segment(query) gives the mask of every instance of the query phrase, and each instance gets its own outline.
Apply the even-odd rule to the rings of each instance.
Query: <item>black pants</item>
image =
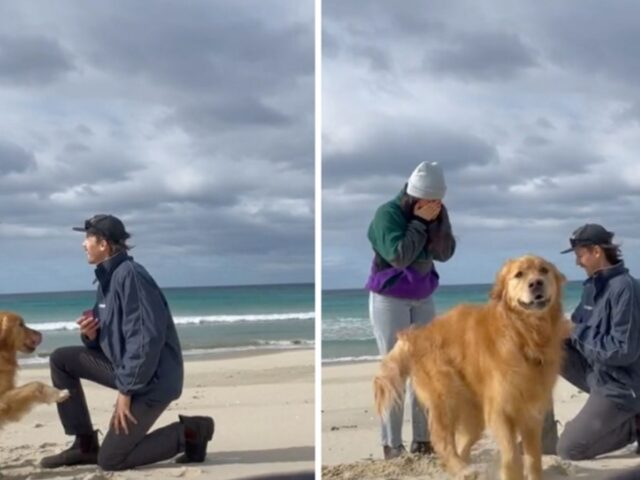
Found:
[[[607,478],[607,480],[640,480],[640,467],[636,467],[626,471],[622,473],[616,474],[612,476]]]
[[[592,369],[580,352],[568,343],[565,348],[566,354],[562,375],[565,379],[580,389],[590,394],[586,403],[576,417],[567,423],[558,441],[557,452],[560,457],[572,460],[578,460],[589,459],[621,448],[636,440],[635,425],[635,415],[639,413],[595,392],[590,392],[586,379]]]
[[[178,421],[147,434],[151,427],[169,404],[151,404],[143,400],[132,397],[131,412],[137,423],[128,422],[128,435],[122,432],[117,435],[111,426],[101,445],[98,457],[98,465],[105,470],[122,470],[153,463],[171,458],[184,450],[184,427]],[[81,346],[62,347],[53,352],[50,359],[52,382],[56,388],[69,390],[71,396],[66,401],[57,404],[58,412],[66,434],[71,435],[88,435],[93,433],[93,427],[80,379],[85,379],[115,389],[115,377],[112,365],[102,352]]]

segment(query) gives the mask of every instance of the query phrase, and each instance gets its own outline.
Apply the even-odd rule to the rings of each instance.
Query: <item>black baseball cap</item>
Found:
[[[577,247],[583,246],[608,245],[612,245],[612,240],[614,233],[607,230],[602,226],[598,224],[585,224],[574,231],[570,239],[570,243],[571,247],[561,252],[561,254],[569,253]]]
[[[84,232],[92,231],[103,237],[108,241],[115,243],[121,242],[129,238],[130,234],[126,230],[122,221],[113,215],[103,214],[98,214],[84,221],[84,227],[72,227],[72,230]]]

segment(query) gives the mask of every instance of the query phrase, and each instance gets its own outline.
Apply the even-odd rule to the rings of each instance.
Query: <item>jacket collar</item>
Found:
[[[127,260],[132,259],[125,250],[110,257],[98,265],[95,269],[96,278],[100,283],[103,288],[106,288],[110,282],[111,277],[116,268],[122,263]]]
[[[583,282],[585,286],[592,283],[596,291],[596,292],[600,292],[608,283],[611,279],[619,275],[627,273],[628,269],[624,266],[624,262],[622,260],[616,264],[604,269],[600,270],[595,273],[590,277]]]

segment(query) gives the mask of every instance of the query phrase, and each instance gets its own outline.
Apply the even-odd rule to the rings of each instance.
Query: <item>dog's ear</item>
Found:
[[[493,287],[490,293],[490,299],[494,301],[499,301],[503,298],[504,292],[506,285],[507,272],[513,260],[507,260],[501,268],[497,274]]]
[[[567,279],[565,275],[559,271],[557,267],[555,265],[551,264],[550,265],[552,266],[552,270],[554,273],[556,281],[560,286],[564,285],[567,281]]]
[[[0,349],[5,350],[9,350],[13,349],[16,341],[15,334],[15,328],[21,318],[12,312],[2,311],[0,314]]]
[[[9,328],[8,325],[9,325],[8,316],[3,311],[0,315],[0,348],[4,348],[7,344],[7,340]]]

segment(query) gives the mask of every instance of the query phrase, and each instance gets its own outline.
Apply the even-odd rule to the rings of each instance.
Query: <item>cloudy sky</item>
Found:
[[[640,5],[633,1],[601,2],[596,0],[553,2],[494,0],[487,2],[464,0],[449,1],[323,0],[323,289],[360,287],[365,283],[372,256],[365,232],[377,206],[397,194],[415,166],[425,160],[441,162],[449,186],[446,198],[459,248],[452,261],[439,266],[443,284],[490,283],[504,259],[530,252],[554,261],[571,280],[585,278],[572,255],[560,255],[572,231],[585,222],[599,222],[615,232],[631,271],[640,276],[640,57],[633,46],[640,44]]]
[[[82,235],[70,229],[95,213],[112,213],[122,218],[133,236],[133,256],[147,267],[162,286],[222,285],[313,281],[314,181],[314,70],[313,0],[193,0],[188,2],[152,0],[131,2],[25,1],[0,3],[0,190],[0,293],[57,290],[91,289],[92,272],[81,249]]]

